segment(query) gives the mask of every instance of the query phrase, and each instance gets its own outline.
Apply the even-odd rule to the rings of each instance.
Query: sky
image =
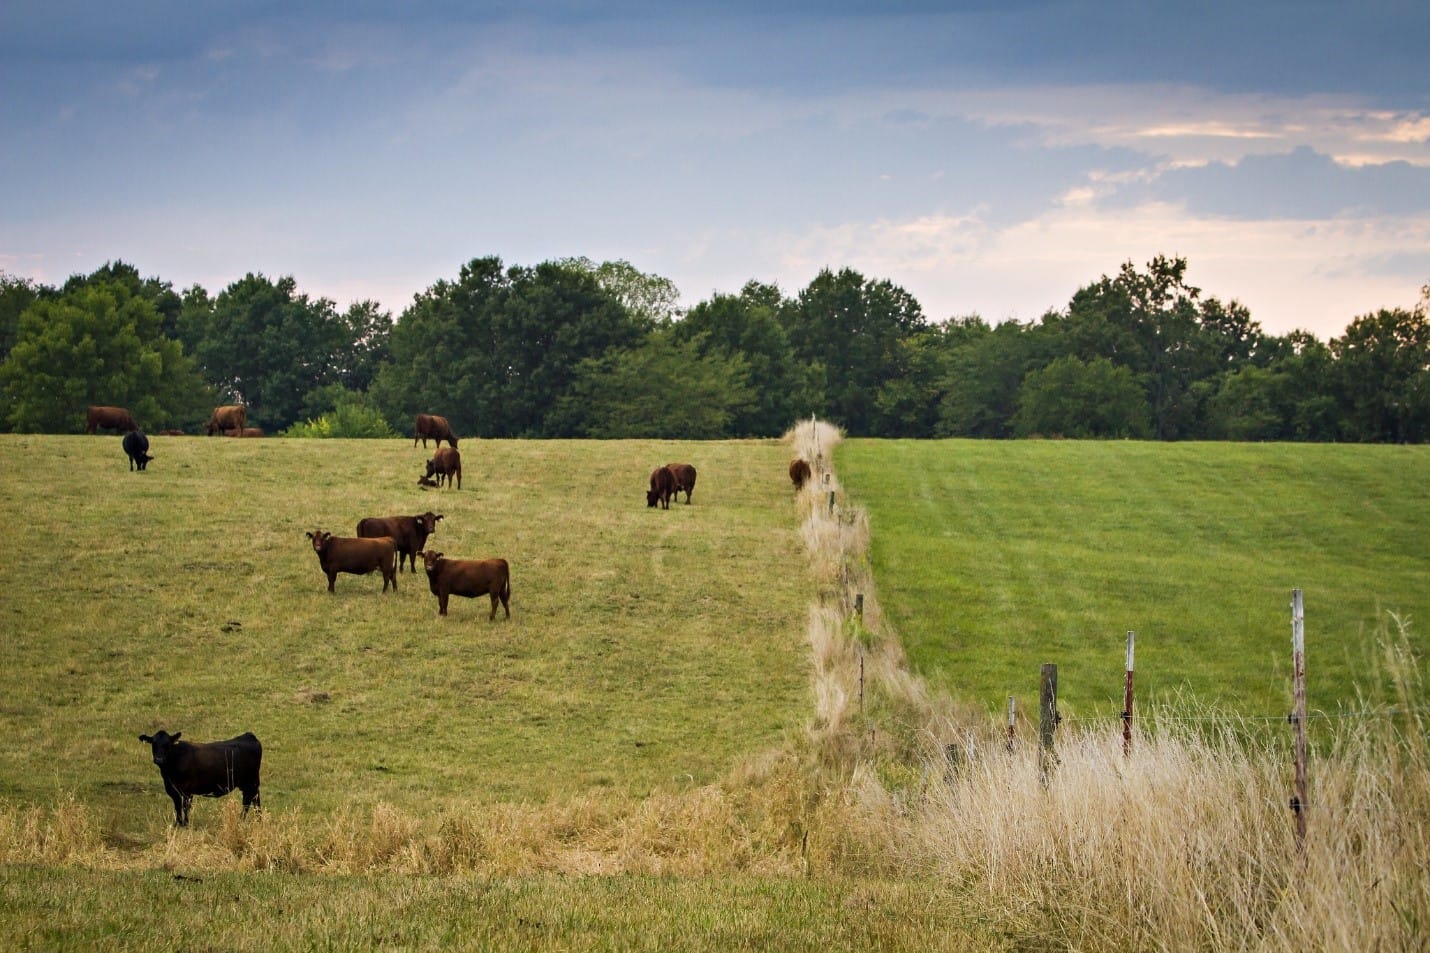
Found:
[[[300,291],[338,304],[374,299],[397,316],[417,295],[479,256],[523,266],[570,256],[622,261],[675,282],[685,307],[757,279],[795,296],[823,269],[849,268],[908,290],[931,322],[977,315],[992,323],[1036,320],[1100,277],[1164,254],[1188,259],[1187,281],[1225,302],[1240,301],[1268,333],[1308,330],[1327,341],[1363,313],[1415,306],[1430,275],[1430,4],[1421,0],[1176,0],[1014,0],[656,3],[240,0],[4,0],[0,15],[0,271],[51,285],[119,259],[182,290],[198,283],[215,295],[247,273],[294,277]]]

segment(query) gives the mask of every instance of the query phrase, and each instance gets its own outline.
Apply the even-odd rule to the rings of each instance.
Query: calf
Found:
[[[375,539],[335,537],[329,532],[316,530],[305,534],[311,541],[321,567],[328,580],[328,592],[334,592],[335,580],[338,573],[365,575],[380,569],[384,578],[383,592],[387,591],[389,583],[395,593],[397,589],[395,542],[390,536]]]
[[[431,592],[439,599],[439,615],[447,616],[449,596],[453,594],[472,598],[489,594],[491,605],[489,621],[494,620],[498,600],[504,609],[506,618],[510,618],[509,601],[511,591],[509,565],[505,559],[462,560],[448,559],[440,552],[424,551],[422,554]]]
[[[440,447],[443,440],[448,441],[451,447],[455,449],[459,443],[452,431],[448,421],[445,417],[437,415],[417,414],[414,425],[414,448],[419,437],[425,450],[427,438],[433,438],[436,446]]]
[[[223,435],[227,437],[237,437],[241,438],[264,437],[265,433],[262,428],[256,427],[244,427],[242,428],[232,428],[223,430]]]
[[[655,507],[658,503],[664,508],[668,509],[669,501],[675,490],[675,476],[667,466],[661,466],[652,471],[647,498],[648,507]]]
[[[357,537],[364,538],[392,537],[398,554],[398,572],[402,568],[404,557],[408,562],[409,571],[415,572],[416,555],[424,549],[428,536],[436,531],[436,522],[443,519],[443,515],[428,511],[420,515],[412,516],[372,517],[362,519],[357,525]]]
[[[131,472],[137,467],[139,471],[146,471],[147,463],[154,458],[147,453],[149,446],[149,442],[146,436],[140,430],[133,430],[125,434],[122,441],[122,447],[129,460],[129,468]]]
[[[87,408],[86,417],[86,433],[93,434],[97,428],[109,429],[121,432],[137,431],[139,428],[130,411],[124,407],[92,405]]]
[[[789,477],[796,491],[800,490],[811,477],[811,469],[808,463],[802,458],[795,458],[789,464]]]
[[[244,814],[251,807],[260,808],[259,788],[262,747],[257,737],[250,732],[225,741],[196,743],[181,740],[181,731],[170,735],[161,729],[156,735],[139,735],[139,740],[151,746],[153,762],[159,767],[166,792],[173,801],[177,826],[187,826],[193,796],[222,797],[236,788],[242,792]]]
[[[695,485],[697,473],[694,466],[684,463],[670,463],[665,466],[672,474],[675,480],[673,495],[678,501],[678,495],[683,490],[686,494],[686,503],[690,504],[690,497]]]
[[[436,485],[440,487],[445,479],[447,485],[451,486],[452,480],[455,475],[457,490],[461,488],[462,471],[460,454],[456,449],[439,447],[435,452],[434,457],[427,462],[426,469],[426,478],[436,477]]]

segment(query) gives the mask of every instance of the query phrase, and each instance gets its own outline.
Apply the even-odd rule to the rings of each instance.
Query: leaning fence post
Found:
[[[1039,735],[1040,741],[1040,779],[1046,784],[1056,759],[1054,749],[1054,731],[1060,720],[1056,705],[1057,689],[1057,665],[1052,663],[1044,663],[1041,668],[1040,707]]]
[[[1307,833],[1307,756],[1303,594],[1301,589],[1292,589],[1293,709],[1288,719],[1292,723],[1294,734],[1294,791],[1290,804],[1294,816],[1297,851],[1303,852]]]
[[[1126,651],[1124,701],[1124,707],[1122,712],[1123,726],[1123,739],[1124,757],[1130,757],[1132,742],[1133,701],[1134,697],[1134,653],[1135,631],[1128,631],[1126,635]]]

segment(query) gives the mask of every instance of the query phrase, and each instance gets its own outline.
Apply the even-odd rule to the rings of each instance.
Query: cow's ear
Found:
[[[437,520],[441,520],[445,517],[441,514],[437,514],[434,521]]]
[[[172,735],[171,735],[169,740],[172,742],[177,741],[181,736],[182,732],[176,732]]]
[[[138,740],[144,743],[152,743],[153,739],[150,735],[144,734],[138,735]]]

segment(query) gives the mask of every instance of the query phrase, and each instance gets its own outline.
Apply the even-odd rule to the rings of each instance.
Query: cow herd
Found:
[[[359,520],[354,537],[339,537],[318,527],[306,533],[332,593],[339,573],[363,575],[381,571],[384,591],[397,590],[398,576],[403,569],[415,574],[417,560],[421,558],[431,593],[438,598],[438,615],[447,616],[451,595],[469,598],[490,597],[489,621],[493,621],[499,604],[509,620],[511,588],[509,563],[504,558],[453,559],[427,545],[444,515],[429,511],[416,515],[369,517]],[[251,732],[218,742],[193,743],[162,731],[138,738],[149,746],[174,808],[176,826],[187,826],[193,796],[220,797],[236,789],[242,792],[244,813],[260,806],[259,792],[262,745]],[[456,438],[445,417],[418,414],[414,427],[414,445],[431,437],[438,445],[418,484],[423,487],[461,486],[461,465]],[[124,433],[123,447],[132,467],[143,471],[150,460],[148,441],[125,408],[90,407],[87,417],[87,433],[103,427]],[[670,463],[656,468],[651,475],[646,506],[665,508],[683,492],[689,506],[698,475],[694,466],[686,463]],[[206,432],[240,436],[246,433],[246,408],[238,405],[215,408]],[[797,493],[810,479],[811,467],[799,457],[790,463],[789,476]]]

